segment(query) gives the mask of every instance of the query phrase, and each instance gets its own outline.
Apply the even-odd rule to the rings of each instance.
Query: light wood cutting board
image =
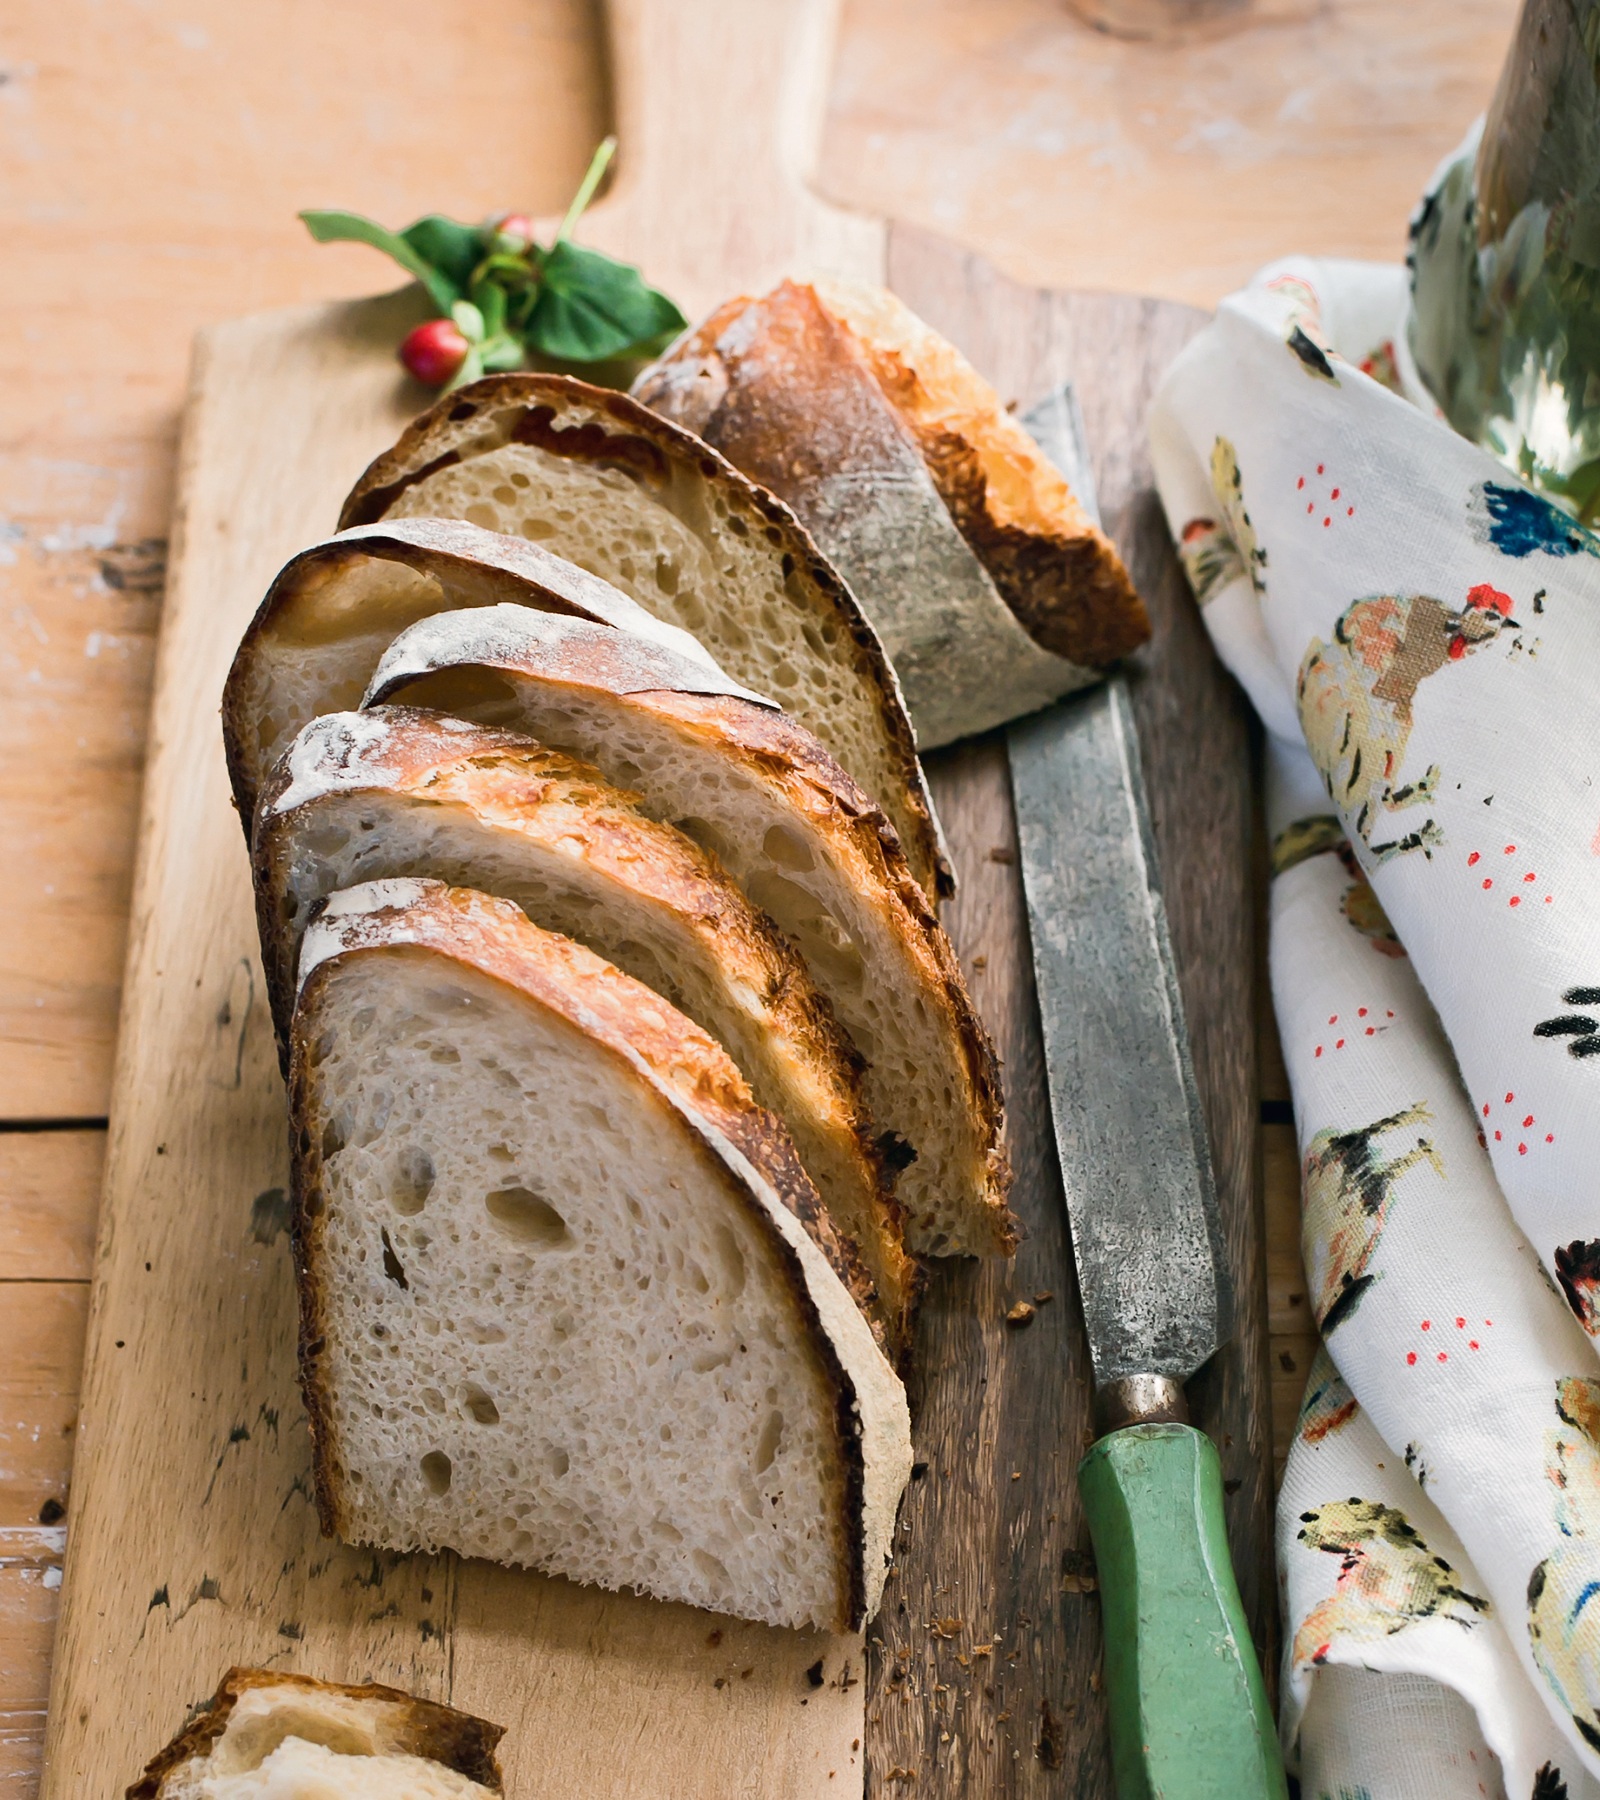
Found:
[[[992,739],[940,754],[929,766],[964,886],[947,919],[1005,1059],[1017,1206],[1031,1234],[1015,1265],[940,1267],[920,1327],[919,1460],[887,1602],[869,1640],[780,1632],[451,1557],[374,1556],[320,1538],[308,1488],[309,1447],[295,1377],[282,1098],[254,941],[245,857],[223,770],[216,701],[238,635],[279,564],[331,526],[350,482],[426,399],[397,374],[393,347],[423,311],[408,293],[246,319],[205,332],[196,347],[159,660],[46,1756],[44,1800],[117,1795],[235,1661],[395,1683],[508,1725],[502,1755],[513,1800],[795,1797],[901,1792],[1108,1795],[1094,1583],[1071,1475],[1087,1420],[1086,1363],[1050,1140],[1002,747]],[[1259,1637],[1270,1632],[1270,1460],[1255,1121],[1247,743],[1243,705],[1212,659],[1153,508],[1141,421],[1154,376],[1202,317],[1166,303],[1031,291],[924,235],[831,210],[804,188],[832,44],[833,0],[609,0],[620,180],[580,235],[640,264],[692,314],[791,272],[820,269],[888,281],[1024,406],[1071,374],[1085,406],[1104,510],[1158,622],[1136,691],[1170,909],[1240,1297],[1241,1332],[1201,1385],[1197,1409],[1222,1448],[1235,1556]],[[1049,1291],[1032,1328],[1006,1328],[1010,1305]]]

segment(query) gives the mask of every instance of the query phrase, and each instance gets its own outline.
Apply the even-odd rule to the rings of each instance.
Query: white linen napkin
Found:
[[[1467,1701],[1515,1796],[1586,1792],[1584,1769],[1600,1777],[1600,1378],[1593,1337],[1600,1323],[1600,543],[1398,392],[1404,271],[1367,265],[1295,261],[1274,265],[1229,301],[1166,375],[1151,418],[1152,449],[1162,502],[1219,653],[1249,691],[1269,731],[1274,842],[1272,980],[1303,1156],[1306,1258],[1313,1305],[1337,1365],[1392,1465],[1344,1495],[1350,1544],[1310,1544],[1291,1512],[1279,1520],[1289,1614],[1285,1743],[1366,1744],[1347,1709],[1373,1703],[1373,1681],[1430,1679]],[[1308,1643],[1307,1562],[1341,1569],[1340,1654]],[[1387,1507],[1432,1545],[1441,1516],[1468,1560],[1442,1587],[1423,1558],[1400,1557]],[[1535,1738],[1505,1719],[1541,1706],[1559,1755],[1521,1750]],[[1472,1672],[1492,1637],[1506,1666],[1491,1682]],[[1339,1681],[1316,1693],[1322,1667],[1375,1670]],[[1383,1794],[1454,1793],[1387,1778]],[[1436,1742],[1451,1709],[1423,1706]],[[1458,1736],[1447,1760],[1469,1757],[1477,1744]],[[1364,1784],[1354,1765],[1337,1778],[1354,1793]]]

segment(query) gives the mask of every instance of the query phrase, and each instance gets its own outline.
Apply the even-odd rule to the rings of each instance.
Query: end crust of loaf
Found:
[[[713,691],[736,691],[762,701],[726,676],[692,635],[654,617],[611,585],[534,544],[453,519],[405,519],[347,531],[298,553],[279,573],[241,639],[225,686],[222,709],[225,747],[236,804],[248,838],[259,787],[272,763],[309,718],[356,704],[383,648],[405,627],[442,610],[511,604],[609,625],[697,670]]]
[[[994,1254],[1014,1249],[1016,1225],[1003,1200],[1011,1175],[1002,1144],[1003,1101],[994,1049],[970,1001],[954,952],[901,854],[899,839],[879,810],[808,732],[784,715],[728,696],[676,691],[664,685],[645,689],[618,659],[614,636],[582,623],[498,608],[423,621],[396,640],[380,664],[366,703],[422,706],[513,729],[594,763],[617,785],[638,789],[645,810],[708,844],[736,882],[794,941],[866,1060],[866,1101],[877,1122],[918,1152],[897,1179],[910,1249],[923,1254]],[[891,1074],[882,1042],[891,1017],[914,1014],[924,1049],[901,1076]],[[839,931],[850,967],[843,970],[830,934]],[[821,926],[806,924],[805,907],[820,908]],[[953,1146],[947,1157],[932,1154],[936,1140]]]
[[[876,1291],[870,1310],[895,1357],[904,1349],[919,1272],[904,1250],[902,1225],[861,1096],[861,1061],[791,944],[750,904],[704,850],[672,827],[652,821],[595,769],[524,737],[406,707],[322,716],[306,727],[278,763],[259,800],[253,857],[263,958],[285,1069],[301,933],[329,892],[375,879],[431,877],[516,901],[535,923],[583,943],[662,995],[723,1044],[765,1108],[781,1117],[834,1219],[852,1237]]]
[[[692,630],[735,678],[775,698],[812,730],[893,820],[913,872],[932,897],[953,892],[954,876],[942,845],[896,676],[855,598],[788,508],[697,437],[631,398],[560,375],[504,374],[487,377],[443,398],[366,470],[345,503],[340,525],[350,527],[402,514],[458,512],[508,531],[525,530],[604,573],[651,611]],[[530,483],[552,480],[564,469],[576,487],[565,510],[587,517],[606,509],[617,514],[614,534],[594,526],[579,545],[576,525],[553,516],[528,519]],[[624,518],[662,530],[670,555],[644,556],[620,540]],[[478,482],[471,470],[480,461],[496,473]],[[752,598],[734,606],[727,595],[746,589]]]
[[[254,1768],[288,1735],[352,1756],[415,1759],[396,1773],[395,1797],[419,1790],[398,1784],[408,1776],[427,1775],[417,1764],[433,1764],[440,1775],[454,1777],[437,1788],[438,1800],[473,1800],[502,1793],[501,1772],[494,1753],[505,1728],[463,1712],[386,1686],[337,1684],[291,1673],[236,1667],[227,1672],[208,1706],[150,1761],[140,1779],[126,1789],[126,1800],[184,1800],[203,1794],[203,1769],[223,1742],[243,1733],[251,1742],[239,1744],[239,1773]]]
[[[613,1587],[625,1586],[778,1624],[853,1630],[877,1607],[911,1453],[905,1397],[828,1253],[826,1220],[799,1220],[816,1201],[777,1123],[761,1115],[728,1058],[686,1019],[582,947],[532,925],[514,905],[428,881],[374,882],[335,894],[305,939],[291,1084],[302,1381],[312,1428],[318,1505],[325,1531],[395,1549],[452,1547]],[[505,1181],[536,1148],[541,1168],[561,1157],[565,1131],[585,1160],[556,1190],[567,1217],[528,1195],[539,1229],[490,1232],[485,1266],[469,1191],[454,1192],[447,1128],[466,1101],[418,1115],[439,1164],[415,1205],[370,1184],[363,1161],[338,1174],[341,1158],[383,1155],[396,1111],[391,1079],[409,1096],[462,1090],[506,1123]],[[718,1285],[694,1288],[661,1257],[708,1221],[727,1238]],[[704,1459],[718,1429],[749,1430],[759,1474],[779,1483],[770,1504]],[[500,1393],[472,1390],[470,1424],[429,1400],[407,1358],[448,1386],[463,1355]],[[614,1321],[597,1339],[560,1306],[598,1280]],[[529,1395],[488,1368],[507,1339],[533,1381],[559,1384]],[[326,1089],[339,1067],[380,1084],[377,1121],[359,1096]],[[542,1432],[577,1432],[573,1457],[530,1469]],[[739,1334],[689,1388],[691,1352],[730,1330]],[[754,1439],[761,1398],[738,1385],[747,1369],[784,1407]],[[597,1221],[614,1216],[652,1252],[621,1257],[621,1237],[594,1238]],[[474,1318],[505,1281],[533,1283],[514,1305],[493,1301],[494,1332]],[[573,1115],[539,1116],[535,1146],[517,1144],[566,1079]],[[490,1038],[440,1037],[433,1015],[487,1025]],[[417,1449],[436,1437],[448,1442],[469,1478],[452,1500],[452,1457]],[[363,1203],[385,1219],[380,1275],[364,1246],[374,1226]],[[486,1043],[499,1045],[505,1081],[476,1073]],[[615,1419],[633,1419],[611,1451],[589,1445]],[[675,1549],[708,1532],[728,1560]],[[783,1531],[810,1561],[774,1561]],[[642,1410],[657,1448],[631,1448]],[[367,1433],[365,1472],[350,1460],[359,1433]],[[420,1332],[411,1308],[427,1304],[435,1329]],[[508,1442],[520,1459],[494,1478]],[[701,1492],[672,1485],[695,1468]],[[372,1025],[387,1005],[399,1024]],[[481,1158],[470,1130],[467,1167]],[[560,1382],[589,1380],[581,1397]]]
[[[727,302],[640,376],[635,393],[727,452],[729,458],[806,512],[805,495],[827,478],[827,442],[854,428],[856,456],[867,455],[882,427],[849,392],[857,367],[872,380],[914,442],[945,506],[1020,624],[1037,644],[1083,669],[1101,669],[1149,639],[1149,619],[1117,551],[995,392],[954,347],[883,288],[820,279],[815,285],[786,282],[758,300],[743,296]],[[852,360],[829,335],[829,327],[854,347]]]

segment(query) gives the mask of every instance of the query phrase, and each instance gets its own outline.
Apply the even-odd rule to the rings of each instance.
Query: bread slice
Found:
[[[693,692],[693,670],[670,652],[577,620],[498,607],[426,619],[400,636],[380,661],[367,701],[427,707],[525,734],[597,766],[613,784],[638,793],[643,811],[678,828],[706,848],[800,950],[816,984],[864,1057],[867,1110],[890,1137],[890,1161],[905,1164],[896,1186],[913,1252],[986,1254],[1011,1247],[1014,1227],[1002,1197],[1010,1177],[1001,1143],[1002,1095],[993,1050],[969,1000],[955,957],[882,814],[807,732],[786,716],[731,695]]]
[[[494,1753],[504,1728],[460,1711],[381,1685],[348,1686],[283,1672],[235,1667],[224,1677],[210,1703],[147,1766],[143,1776],[126,1790],[126,1800],[325,1800],[333,1794],[349,1800],[487,1800],[502,1793],[501,1774]]]
[[[363,473],[340,515],[344,527],[404,516],[467,518],[499,532],[523,535],[616,585],[652,614],[692,632],[736,680],[775,699],[812,732],[893,821],[914,874],[930,894],[953,887],[895,674],[854,598],[790,512],[699,441],[628,397],[555,374],[503,374],[486,378],[443,398]]]
[[[576,616],[630,631],[698,664],[715,691],[738,690],[691,635],[661,622],[603,581],[522,539],[503,537],[471,524],[446,520],[408,520],[341,533],[298,554],[279,573],[240,642],[225,686],[222,712],[226,754],[236,802],[248,837],[258,789],[267,771],[304,724],[317,715],[356,705],[384,648],[408,624],[442,610],[507,603]]]
[[[906,457],[918,454],[948,514],[1030,640],[1083,671],[1099,670],[1148,639],[1149,619],[1115,548],[990,386],[950,344],[884,289],[821,280],[811,286],[787,281],[763,297],[730,300],[639,376],[633,392],[652,407],[700,434],[745,472],[789,503],[860,594],[906,680],[919,735],[928,744],[922,709],[939,696],[906,665],[922,648],[917,633],[935,629],[937,607],[911,589],[928,585],[925,569],[896,541],[895,516],[930,541],[941,535]],[[982,612],[953,567],[939,571],[935,585],[982,625]],[[1039,673],[1019,657],[1019,670],[1031,680]]]
[[[850,1294],[848,1262],[779,1122],[760,1109],[721,1048],[659,997],[576,943],[532,925],[514,904],[432,882],[374,882],[333,895],[305,937],[292,1049],[293,1229],[301,1296],[301,1364],[323,1528],[351,1540],[399,1550],[442,1547],[785,1626],[854,1629],[877,1608],[911,1451],[905,1394]]]
[[[671,1002],[727,1050],[760,1104],[782,1118],[832,1217],[858,1249],[877,1293],[873,1312],[895,1357],[904,1347],[916,1275],[862,1096],[860,1059],[794,950],[700,847],[672,827],[653,822],[594,769],[520,737],[427,712],[381,708],[323,716],[303,729],[261,792],[254,845],[258,913],[269,997],[286,1053],[301,936],[327,894],[375,878],[429,876],[515,901],[536,924],[578,940]]]

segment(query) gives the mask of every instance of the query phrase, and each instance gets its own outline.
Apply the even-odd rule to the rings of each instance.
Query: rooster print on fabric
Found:
[[[1219,435],[1214,443],[1210,465],[1211,483],[1221,519],[1203,516],[1188,519],[1179,535],[1179,551],[1193,594],[1202,608],[1235,579],[1248,577],[1257,595],[1265,592],[1266,551],[1259,543],[1243,500],[1242,483],[1236,451],[1230,440]]]
[[[1555,1520],[1564,1543],[1534,1569],[1528,1584],[1528,1626],[1534,1660],[1545,1680],[1585,1742],[1600,1750],[1600,1380],[1572,1375],[1557,1382],[1555,1408],[1558,1424],[1547,1433],[1546,1476],[1555,1491]]]
[[[1322,1129],[1311,1140],[1302,1164],[1303,1242],[1316,1322],[1328,1337],[1353,1314],[1377,1277],[1371,1268],[1401,1178],[1420,1163],[1428,1163],[1442,1177],[1445,1169],[1429,1137],[1418,1135],[1405,1149],[1389,1148],[1394,1136],[1432,1121],[1428,1107],[1419,1103],[1370,1124],[1349,1130]]]
[[[1338,1556],[1342,1560],[1334,1592],[1306,1615],[1294,1637],[1293,1656],[1296,1667],[1322,1663],[1335,1639],[1370,1641],[1394,1634],[1422,1620],[1441,1616],[1469,1629],[1491,1612],[1489,1601],[1465,1589],[1450,1563],[1433,1553],[1399,1508],[1380,1502],[1353,1498],[1329,1503],[1302,1515],[1298,1539],[1311,1549]]]
[[[1413,723],[1413,705],[1421,682],[1494,641],[1506,627],[1516,628],[1510,597],[1485,583],[1473,587],[1457,610],[1430,595],[1374,596],[1355,601],[1339,619],[1331,645],[1314,639],[1301,664],[1296,702],[1308,747],[1330,795],[1376,864],[1418,848],[1428,856],[1443,839],[1439,825],[1430,817],[1409,832],[1378,842],[1384,816],[1426,804],[1436,792],[1441,771],[1433,765],[1408,782],[1401,775]]]

